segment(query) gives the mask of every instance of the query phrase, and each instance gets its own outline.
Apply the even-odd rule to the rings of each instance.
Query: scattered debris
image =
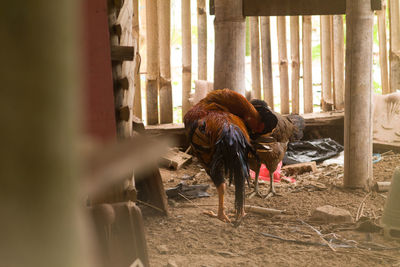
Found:
[[[334,207],[329,205],[324,205],[326,206],[321,206],[315,209],[312,214],[311,219],[311,220],[316,221],[328,223],[342,223],[353,222],[353,219],[349,211],[344,209]]]
[[[323,242],[324,243],[333,251],[336,252],[335,248],[333,248],[331,244],[327,241],[325,240],[320,231],[319,231],[315,228],[309,224],[303,221],[301,221],[301,223],[307,226],[317,233],[319,237]]]
[[[283,167],[282,166],[282,171],[285,171],[285,174],[289,176],[302,174],[305,173],[309,172],[313,172],[317,171],[317,169],[316,162],[314,161],[310,162],[298,163],[297,164],[287,165]]]
[[[366,199],[370,196],[371,192],[369,192],[369,193],[365,195],[365,196],[361,202],[358,208],[356,216],[356,221],[358,221],[363,215],[364,208]]]
[[[167,254],[169,251],[167,246],[165,245],[161,245],[157,246],[157,249],[160,254]]]
[[[385,181],[381,182],[376,182],[374,186],[373,187],[374,191],[379,192],[388,192],[390,188],[391,184],[391,182]]]
[[[184,164],[188,163],[192,160],[192,156],[181,151],[175,148],[176,149],[170,149],[167,154],[162,157],[161,158],[159,162],[161,166],[175,170],[177,170],[181,168]]]
[[[224,257],[234,257],[238,256],[238,255],[228,251],[218,251],[217,253],[220,255]]]
[[[280,214],[284,213],[286,211],[280,210],[269,208],[261,207],[257,206],[245,205],[245,209],[247,212],[251,212],[261,214],[267,214],[271,215]]]
[[[178,267],[178,266],[174,260],[170,259],[169,259],[167,263],[167,267]]]

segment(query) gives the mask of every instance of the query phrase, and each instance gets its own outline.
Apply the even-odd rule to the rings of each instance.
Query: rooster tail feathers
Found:
[[[248,159],[248,153],[252,151],[254,152],[251,146],[240,129],[235,125],[226,123],[221,132],[220,136],[215,145],[215,150],[211,165],[211,176],[216,175],[221,166],[224,165],[225,174],[227,174],[229,178],[229,184],[231,184],[233,179],[235,186],[235,208],[237,213],[241,214],[243,210],[245,194],[245,179],[248,183],[249,175],[249,168],[247,163]]]

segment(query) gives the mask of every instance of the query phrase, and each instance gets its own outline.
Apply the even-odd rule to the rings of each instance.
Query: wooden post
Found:
[[[331,78],[332,74],[331,67],[331,38],[330,15],[324,15],[320,17],[321,41],[321,54],[322,90],[321,89],[322,95],[321,99],[322,103],[322,111],[328,111],[332,110],[333,103],[332,94],[332,87]]]
[[[147,117],[147,124],[150,125],[158,124],[158,85],[159,67],[158,30],[157,7],[157,1],[151,0],[146,0],[146,36],[147,56],[146,95]]]
[[[252,96],[250,97],[257,99],[261,99],[261,90],[260,67],[260,47],[259,42],[260,44],[259,31],[259,17],[250,17],[250,27],[251,49],[251,65],[252,87]]]
[[[158,0],[158,8],[159,40],[160,62],[160,83],[159,87],[160,107],[160,123],[173,123],[173,110],[172,97],[171,74],[170,49],[170,0]]]
[[[197,12],[198,34],[198,80],[207,80],[207,17],[206,0],[197,0]]]
[[[140,69],[141,57],[139,52],[140,44],[139,46],[140,41],[139,18],[139,0],[133,0],[133,12],[132,29],[132,33],[135,50],[136,55],[134,61],[134,86],[135,92],[134,94],[133,113],[138,118],[142,119],[142,115],[141,94],[141,90]]]
[[[303,86],[304,108],[304,113],[313,113],[313,102],[312,79],[312,31],[311,16],[303,16],[302,31],[302,37],[303,59]]]
[[[280,81],[280,105],[282,114],[290,114],[289,100],[289,96],[288,65],[287,53],[286,34],[286,16],[277,16],[277,24],[278,46],[279,63]]]
[[[181,12],[182,16],[182,61],[182,115],[183,117],[190,108],[190,103],[189,101],[191,89],[191,63],[192,59],[191,54],[191,15],[190,0],[182,0],[182,8]]]
[[[0,123],[5,126],[0,133],[0,195],[2,219],[0,225],[3,230],[0,242],[0,260],[2,266],[99,266],[88,262],[93,248],[82,228],[87,226],[82,213],[84,204],[79,194],[80,162],[81,158],[77,148],[77,143],[81,132],[78,126],[81,117],[81,95],[83,88],[79,81],[82,55],[78,51],[81,47],[82,41],[79,35],[84,25],[77,23],[83,21],[82,1],[62,0],[60,1],[23,1],[18,3],[14,1],[4,2],[0,18],[0,24],[7,30],[7,42],[2,43],[2,49],[7,52],[2,54],[3,67],[0,72],[0,79],[5,90],[0,90]],[[25,14],[16,25],[15,13],[6,11],[14,10]]]
[[[381,75],[382,93],[382,94],[386,94],[390,93],[389,81],[388,64],[387,48],[386,25],[386,1],[384,0],[382,2],[382,10],[377,10],[378,24],[379,46],[379,58]]]
[[[260,21],[261,27],[260,26],[261,36],[261,40],[262,62],[263,88],[264,99],[272,109],[274,109],[273,92],[273,85],[272,62],[271,46],[270,27],[270,17],[260,17]]]
[[[215,0],[215,18],[214,22],[215,34],[215,49],[214,72],[214,89],[229,88],[245,95],[245,38],[246,34],[245,27],[245,19],[242,13],[242,0]]]
[[[344,67],[345,69],[344,60],[345,56],[344,51],[344,32],[343,19],[342,15],[333,15],[332,32],[332,37],[333,49],[333,64],[334,72],[333,70],[334,94],[335,98],[334,100],[335,110],[344,110]]]
[[[290,26],[291,58],[291,85],[292,113],[299,114],[300,110],[299,97],[299,90],[300,68],[300,64],[299,41],[299,16],[290,16]]]
[[[389,55],[390,63],[390,87],[391,92],[395,92],[396,90],[400,90],[400,5],[399,0],[390,0],[389,3],[390,4],[389,8],[390,14],[389,12],[390,20],[390,51]]]
[[[347,24],[346,39],[346,63],[345,96],[345,123],[344,146],[345,150],[344,173],[344,186],[352,188],[361,188],[370,185],[372,177],[372,113],[371,106],[372,94],[371,90],[372,80],[372,63],[373,13],[371,9],[371,2],[368,0],[354,0],[346,2],[346,20]]]

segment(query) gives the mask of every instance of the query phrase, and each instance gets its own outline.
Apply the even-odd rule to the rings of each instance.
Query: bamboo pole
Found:
[[[245,19],[242,13],[242,0],[215,0],[215,18],[214,22],[215,34],[215,49],[214,72],[214,89],[229,88],[245,95],[245,39],[246,35],[245,26]]]
[[[290,16],[290,26],[291,58],[291,89],[292,109],[292,113],[299,114],[300,110],[299,97],[299,90],[300,68],[300,63],[299,40],[299,16]]]
[[[147,48],[147,56],[146,95],[147,117],[147,124],[150,125],[158,124],[158,81],[159,69],[158,30],[157,7],[157,1],[151,0],[146,0],[146,36],[147,40],[146,44]]]
[[[182,115],[183,117],[190,108],[190,103],[189,101],[191,89],[191,63],[192,59],[191,54],[191,15],[190,0],[182,0],[182,8],[181,12],[182,16]]]
[[[371,108],[372,96],[371,88],[372,82],[372,57],[373,35],[372,31],[373,23],[373,14],[369,0],[355,0],[346,2],[346,19],[347,27],[346,34],[347,38],[346,45],[345,113],[345,117],[344,146],[345,150],[344,171],[344,186],[351,188],[362,188],[370,185],[372,177],[372,112]]]
[[[302,31],[302,37],[303,59],[303,86],[304,108],[304,113],[313,113],[313,103],[312,80],[312,31],[311,16],[303,16]]]
[[[280,105],[282,114],[290,114],[289,99],[289,89],[288,66],[287,52],[286,35],[286,16],[277,16],[277,24],[278,46],[279,65],[280,79]]]
[[[5,126],[0,133],[0,210],[2,218],[0,225],[2,232],[0,242],[0,266],[99,266],[88,262],[94,249],[82,227],[89,227],[83,220],[83,203],[79,196],[80,156],[77,150],[77,143],[80,136],[81,100],[82,86],[80,82],[82,42],[79,34],[85,25],[81,24],[82,5],[81,1],[62,0],[60,1],[8,1],[3,3],[0,19],[2,30],[7,28],[7,42],[2,43],[2,49],[8,53],[2,53],[2,64],[0,75],[2,86],[8,90],[0,90],[0,123]],[[15,13],[4,10],[17,10],[26,15],[15,25]],[[29,129],[29,134],[23,129]]]
[[[207,80],[207,18],[206,1],[204,0],[197,0],[197,12],[198,34],[198,80]]]
[[[389,81],[388,64],[387,48],[386,25],[386,1],[384,0],[382,2],[382,10],[377,10],[378,24],[379,46],[379,58],[381,75],[382,93],[382,94],[386,94],[390,93]]]
[[[173,110],[172,97],[171,74],[170,49],[170,6],[171,8],[170,0],[158,0],[158,12],[159,34],[160,68],[160,83],[159,87],[160,107],[160,123],[173,123]]]
[[[270,25],[270,17],[260,17],[260,22],[261,40],[262,62],[263,87],[264,99],[272,109],[274,109],[273,92],[272,59],[271,48]]]
[[[250,97],[257,99],[261,99],[261,89],[260,66],[260,47],[259,42],[260,44],[259,31],[259,17],[253,16],[254,17],[250,17],[250,28],[251,50],[251,65],[252,87],[252,96]]]
[[[344,48],[344,34],[343,15],[334,15],[333,18],[332,29],[333,57],[333,67],[334,97],[335,109],[340,110],[344,110],[344,67],[345,69],[344,61],[345,57]]]
[[[140,40],[139,17],[139,0],[133,0],[133,11],[132,32],[133,38],[136,54],[134,64],[134,88],[135,88],[133,108],[133,114],[142,120],[141,90],[140,69],[141,57],[139,51],[140,47],[139,42],[140,44]]]
[[[321,26],[320,24],[321,36],[321,63],[322,91],[321,89],[322,95],[321,99],[322,103],[322,111],[328,111],[332,110],[333,103],[332,94],[332,86],[331,77],[332,73],[331,68],[332,68],[331,57],[331,40],[330,19],[330,15],[324,15],[320,16],[320,20]]]
[[[396,90],[400,90],[400,0],[390,0],[389,3],[390,4],[389,8],[390,14],[389,12],[390,20],[390,50],[389,54],[390,64],[390,91],[395,92]]]

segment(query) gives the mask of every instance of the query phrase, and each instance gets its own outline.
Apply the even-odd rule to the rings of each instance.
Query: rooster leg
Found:
[[[263,198],[263,197],[259,191],[259,181],[258,183],[259,178],[260,166],[258,166],[255,175],[254,187],[254,191],[250,193],[249,198],[249,199],[256,195],[262,198]]]
[[[274,190],[273,179],[273,173],[271,170],[269,174],[270,176],[270,188],[268,193],[265,198],[269,198],[269,197],[277,195],[275,189]]]
[[[226,187],[226,185],[227,184],[223,183],[217,187],[218,197],[219,202],[218,205],[218,214],[215,214],[215,213],[211,211],[205,212],[205,214],[211,216],[211,217],[215,217],[224,222],[230,223],[231,222],[227,215],[225,214],[224,207],[224,195]]]

